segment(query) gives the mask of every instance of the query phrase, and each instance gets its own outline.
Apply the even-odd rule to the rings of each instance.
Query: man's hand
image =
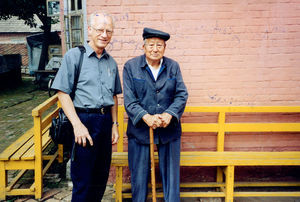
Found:
[[[118,129],[116,124],[113,124],[112,129],[112,144],[116,144],[117,143],[119,138]]]
[[[88,140],[91,146],[93,146],[93,141],[87,129],[82,123],[77,123],[79,124],[76,124],[72,127],[74,128],[75,142],[76,143],[83,146],[84,147],[86,147],[86,141]]]
[[[163,113],[158,116],[162,123],[161,126],[162,127],[166,128],[170,123],[171,119],[172,119],[172,115],[169,115],[171,114],[164,112],[166,113]]]
[[[147,114],[142,117],[142,118],[147,125],[152,128],[155,129],[158,127],[161,127],[162,122],[159,118],[159,115],[155,114],[157,115],[153,115]]]

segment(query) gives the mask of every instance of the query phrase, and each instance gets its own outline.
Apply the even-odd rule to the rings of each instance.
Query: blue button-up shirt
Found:
[[[173,116],[171,122],[167,128],[157,128],[154,132],[154,140],[157,145],[159,140],[163,143],[171,141],[180,137],[181,133],[181,127],[180,120],[181,116],[184,111],[188,96],[187,90],[182,78],[179,65],[176,61],[166,57],[163,57],[163,62],[156,82],[150,69],[147,64],[145,55],[141,55],[130,60],[125,64],[123,72],[123,78],[124,100],[125,108],[129,118],[127,132],[128,137],[133,137],[140,143],[145,144],[149,144],[149,128],[142,119],[143,116],[148,113],[152,115],[167,112]]]
[[[96,54],[92,48],[88,45],[85,45],[86,53],[84,54],[81,71],[79,75],[76,92],[73,102],[75,107],[90,108],[97,108],[114,105],[113,96],[122,93],[120,79],[116,61],[104,50],[100,58],[101,59],[97,58]],[[65,55],[63,59],[62,64],[57,74],[53,83],[52,88],[70,94],[73,88],[75,72],[75,68],[78,68],[81,51],[77,48],[71,48]]]

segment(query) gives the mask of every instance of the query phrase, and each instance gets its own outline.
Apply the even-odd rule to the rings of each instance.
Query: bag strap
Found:
[[[78,68],[75,67],[75,71],[74,82],[72,91],[70,95],[71,99],[73,100],[75,96],[75,92],[77,88],[77,85],[79,77],[81,70],[83,59],[84,54],[86,51],[85,47],[83,46],[78,46],[79,49],[81,53],[79,63]]]

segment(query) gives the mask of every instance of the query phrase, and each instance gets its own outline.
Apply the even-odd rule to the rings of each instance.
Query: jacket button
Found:
[[[156,93],[159,93],[159,90],[157,90]]]
[[[160,105],[161,104],[157,104],[158,108]]]

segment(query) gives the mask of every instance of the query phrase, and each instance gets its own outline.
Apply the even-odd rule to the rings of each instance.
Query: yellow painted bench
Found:
[[[217,166],[216,182],[203,182],[181,183],[181,188],[195,188],[212,187],[217,191],[203,192],[181,192],[180,197],[224,197],[226,202],[233,202],[234,197],[287,196],[296,197],[300,197],[300,191],[270,192],[262,191],[258,192],[250,191],[235,191],[234,189],[238,187],[271,187],[290,186],[295,187],[300,186],[300,182],[235,182],[235,168],[238,166],[300,166],[300,151],[278,151],[274,152],[266,151],[224,151],[225,135],[231,132],[242,132],[248,134],[260,132],[295,132],[300,134],[300,122],[285,123],[281,122],[271,123],[248,123],[244,122],[232,123],[225,121],[227,114],[233,114],[237,113],[241,114],[264,113],[300,113],[300,107],[208,107],[186,107],[185,113],[218,113],[218,123],[182,123],[182,127],[183,133],[188,132],[194,132],[198,133],[205,132],[213,132],[217,134],[217,146],[216,151],[182,151],[180,165],[183,166]],[[130,184],[123,182],[123,168],[128,166],[128,161],[127,152],[124,151],[124,136],[127,125],[124,121],[124,107],[119,107],[118,120],[120,124],[119,130],[120,138],[117,147],[117,152],[113,152],[112,159],[112,165],[116,167],[116,174],[115,195],[116,201],[121,201],[125,198],[131,198],[131,193],[123,193],[123,190],[130,190]],[[157,197],[163,197],[163,193],[157,193]],[[155,155],[156,161],[158,161],[157,152]],[[152,197],[150,192],[149,197]]]
[[[59,146],[55,154],[51,155],[42,154],[51,143],[51,139],[48,134],[52,118],[58,115],[58,107],[48,109],[56,104],[58,100],[57,96],[53,96],[32,110],[32,114],[34,122],[34,126],[8,147],[0,154],[0,200],[5,200],[6,196],[15,195],[34,195],[36,199],[42,198],[43,188],[43,176],[47,171],[56,158],[62,163],[63,155],[62,146]],[[15,188],[16,184],[28,170],[34,170],[34,181],[30,188]],[[18,174],[8,183],[7,170],[19,170]]]

